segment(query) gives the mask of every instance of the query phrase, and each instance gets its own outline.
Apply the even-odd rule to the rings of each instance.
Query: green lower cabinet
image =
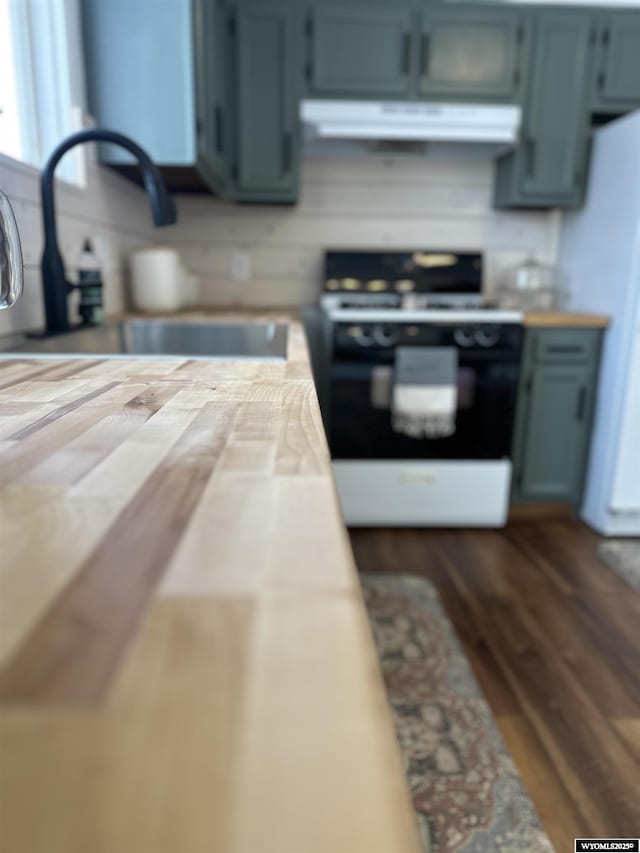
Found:
[[[514,441],[514,476],[512,497],[515,501],[579,503],[581,495],[588,455],[597,383],[601,329],[529,329],[526,335]],[[561,345],[563,333],[567,339],[566,346]]]

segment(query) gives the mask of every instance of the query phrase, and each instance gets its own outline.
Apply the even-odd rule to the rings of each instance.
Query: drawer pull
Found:
[[[580,354],[584,352],[584,348],[578,345],[550,345],[545,348],[549,353],[566,354]]]

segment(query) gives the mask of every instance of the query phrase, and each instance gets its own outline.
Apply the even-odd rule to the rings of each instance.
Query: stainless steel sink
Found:
[[[39,357],[69,355],[80,357],[152,357],[165,356],[198,359],[225,358],[242,359],[281,360],[286,358],[288,331],[287,325],[274,323],[236,324],[135,319],[121,322],[108,323],[100,327],[84,328],[49,337],[30,337],[26,335],[14,335],[0,340],[0,358],[28,355]]]

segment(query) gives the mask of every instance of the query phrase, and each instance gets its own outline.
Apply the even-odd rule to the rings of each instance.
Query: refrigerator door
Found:
[[[588,194],[584,208],[566,216],[560,238],[559,265],[566,274],[570,293],[569,309],[606,314],[612,319],[604,339],[595,420],[581,516],[586,522],[605,535],[640,535],[639,452],[640,441],[638,359],[638,339],[640,328],[640,117],[639,110],[600,129],[594,136]]]
[[[623,409],[619,445],[610,506],[610,511],[614,513],[637,513],[640,519],[640,313],[639,311],[626,384],[627,395]],[[640,290],[640,279],[637,286]]]

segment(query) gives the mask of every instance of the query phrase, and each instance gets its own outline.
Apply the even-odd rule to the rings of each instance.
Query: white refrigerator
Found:
[[[569,291],[569,309],[607,314],[611,317],[611,325],[605,334],[595,421],[581,517],[598,532],[607,536],[640,536],[640,110],[602,127],[595,133],[586,204],[582,209],[565,217],[561,231],[559,265],[566,275]]]

